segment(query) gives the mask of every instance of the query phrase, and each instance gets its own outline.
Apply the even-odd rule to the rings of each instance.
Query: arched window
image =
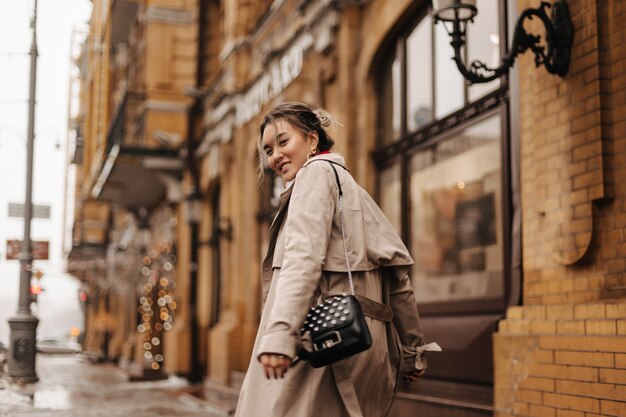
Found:
[[[427,395],[444,396],[451,392],[458,399],[460,382],[488,387],[493,380],[491,336],[508,303],[511,223],[510,205],[508,80],[504,78],[480,85],[468,85],[454,64],[448,35],[442,25],[433,24],[430,7],[424,8],[386,44],[376,83],[379,96],[377,145],[374,154],[378,170],[378,196],[381,206],[408,245],[415,261],[412,277],[427,337],[449,347],[443,353],[431,355],[432,372],[428,373],[445,385],[446,381],[458,388],[429,391]],[[501,2],[478,0],[479,15],[468,29],[465,61],[480,60],[497,66],[502,54],[500,39],[506,39],[505,11]],[[477,402],[491,405],[491,387],[473,398]]]

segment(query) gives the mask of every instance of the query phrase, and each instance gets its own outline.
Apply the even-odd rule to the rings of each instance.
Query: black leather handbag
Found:
[[[297,353],[300,358],[307,361],[315,368],[322,367],[366,350],[372,345],[371,335],[358,301],[355,296],[352,275],[348,257],[343,221],[343,195],[339,177],[332,161],[324,160],[330,163],[334,171],[338,189],[338,204],[339,218],[350,290],[351,294],[337,295],[331,296],[322,303],[311,308],[306,317],[300,333],[304,344]]]

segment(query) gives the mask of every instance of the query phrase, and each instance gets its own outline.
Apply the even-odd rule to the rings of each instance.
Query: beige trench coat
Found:
[[[374,313],[383,301],[383,292],[388,293],[389,317],[365,317],[373,338],[373,346],[366,351],[326,367],[316,369],[296,357],[301,326],[310,306],[320,301],[322,294],[347,293],[349,289],[337,204],[338,190],[334,172],[329,162],[315,160],[324,159],[344,165],[344,159],[336,154],[324,154],[309,160],[298,173],[294,182],[282,195],[279,211],[271,227],[268,253],[263,264],[264,306],[249,368],[241,390],[236,415],[242,417],[382,417],[388,412],[394,394],[398,372],[426,367],[417,348],[424,344],[412,286],[407,275],[413,260],[392,226],[372,199],[353,179],[346,169],[336,166],[343,192],[344,227],[356,294],[373,307]],[[283,379],[267,380],[257,357],[266,351],[286,355],[295,360]]]

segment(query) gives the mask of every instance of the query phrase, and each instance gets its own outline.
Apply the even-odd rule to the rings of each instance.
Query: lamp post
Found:
[[[27,142],[26,191],[24,207],[24,236],[19,257],[20,261],[20,279],[18,309],[15,315],[8,320],[10,331],[10,340],[8,364],[8,372],[10,376],[23,382],[38,382],[35,366],[36,358],[36,331],[39,320],[30,312],[30,283],[32,275],[32,264],[33,258],[31,246],[32,193],[33,171],[33,152],[36,80],[37,60],[36,24],[37,8],[37,0],[35,0],[33,17],[31,23],[33,35],[30,53],[30,75]]]
[[[454,60],[459,70],[469,83],[483,83],[491,81],[506,73],[513,64],[517,56],[525,52],[529,49],[534,53],[536,66],[544,65],[549,73],[564,76],[568,70],[570,58],[570,53],[574,32],[567,5],[564,0],[558,0],[553,4],[543,1],[538,8],[528,8],[522,12],[516,24],[510,51],[498,68],[492,68],[477,60],[472,62],[468,69],[462,61],[462,48],[465,44],[467,24],[477,15],[476,0],[433,0],[433,19],[435,23],[442,22],[451,39],[450,43],[454,50]],[[534,17],[539,18],[544,25],[546,48],[540,45],[541,36],[527,33],[523,25],[525,20],[529,20]],[[547,8],[552,8],[551,18],[547,13]]]
[[[185,202],[186,206],[186,215],[190,230],[190,259],[189,268],[190,272],[189,295],[189,305],[191,336],[191,368],[188,378],[190,382],[195,383],[201,382],[203,373],[201,367],[199,355],[199,333],[197,315],[197,292],[198,270],[198,252],[199,226],[201,215],[202,195],[194,188],[188,196]]]

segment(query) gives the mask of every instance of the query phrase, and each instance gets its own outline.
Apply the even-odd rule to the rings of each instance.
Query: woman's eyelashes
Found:
[[[288,138],[282,138],[277,141],[278,146],[281,147],[285,146],[288,142]],[[265,151],[267,157],[271,157],[273,154],[273,148],[267,147],[266,146]]]

